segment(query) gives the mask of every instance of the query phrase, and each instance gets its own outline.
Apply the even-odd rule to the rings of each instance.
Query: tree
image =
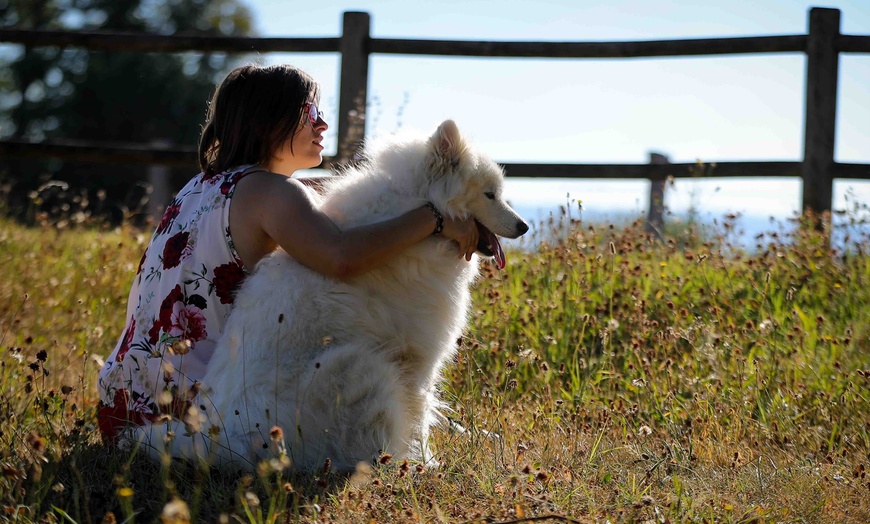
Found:
[[[25,48],[0,55],[0,138],[24,138],[38,140],[57,137],[90,140],[146,143],[155,141],[195,146],[205,113],[207,101],[215,85],[238,58],[224,53],[176,53],[109,52],[39,47]],[[0,0],[0,22],[3,26],[34,29],[105,30],[159,34],[247,35],[251,33],[251,16],[249,10],[237,0]],[[103,189],[110,201],[135,207],[139,199],[132,192],[145,177],[147,166],[126,166],[27,159],[5,159],[0,166],[0,177],[4,174],[14,185],[9,205],[20,214],[26,207],[26,195],[48,180],[63,180],[75,188],[87,187],[90,193]],[[197,167],[192,164],[188,170],[176,170],[175,179],[188,179]]]

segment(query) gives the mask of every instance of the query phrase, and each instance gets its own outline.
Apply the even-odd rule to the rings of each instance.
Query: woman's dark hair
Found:
[[[200,169],[209,177],[236,166],[256,163],[265,164],[270,160],[274,152],[289,138],[294,136],[301,122],[304,105],[310,100],[319,101],[319,86],[312,77],[303,71],[288,65],[259,66],[247,65],[234,69],[217,87],[208,106],[206,121],[200,138],[198,152]]]

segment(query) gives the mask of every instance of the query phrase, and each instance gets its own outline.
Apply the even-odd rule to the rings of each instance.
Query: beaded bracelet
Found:
[[[426,206],[433,214],[436,220],[436,225],[432,234],[433,235],[438,235],[442,232],[443,228],[443,216],[435,207],[431,202],[427,202]]]

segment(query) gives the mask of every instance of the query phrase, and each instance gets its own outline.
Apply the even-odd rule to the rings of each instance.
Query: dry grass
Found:
[[[790,237],[780,234],[759,239],[760,248],[749,254],[727,244],[730,222],[704,242],[683,231],[661,244],[636,229],[595,228],[560,216],[539,226],[537,248],[511,254],[506,272],[487,269],[475,291],[475,310],[455,364],[448,369],[444,389],[457,427],[434,432],[441,467],[433,470],[384,457],[381,464],[361,468],[349,478],[326,471],[311,475],[289,474],[265,463],[256,477],[229,475],[182,463],[153,464],[137,454],[103,447],[95,431],[96,372],[121,329],[128,285],[148,235],[128,227],[112,231],[28,229],[0,221],[0,432],[3,474],[0,484],[0,520],[24,522],[198,521],[285,522],[524,522],[550,515],[553,522],[870,522],[870,378],[870,239],[851,230],[855,248],[847,252],[828,251],[823,235],[806,228]]]

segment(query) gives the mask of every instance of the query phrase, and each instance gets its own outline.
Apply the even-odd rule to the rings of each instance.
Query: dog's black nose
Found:
[[[528,231],[529,227],[524,221],[519,221],[517,225],[517,230],[521,236],[522,235],[524,234]]]

